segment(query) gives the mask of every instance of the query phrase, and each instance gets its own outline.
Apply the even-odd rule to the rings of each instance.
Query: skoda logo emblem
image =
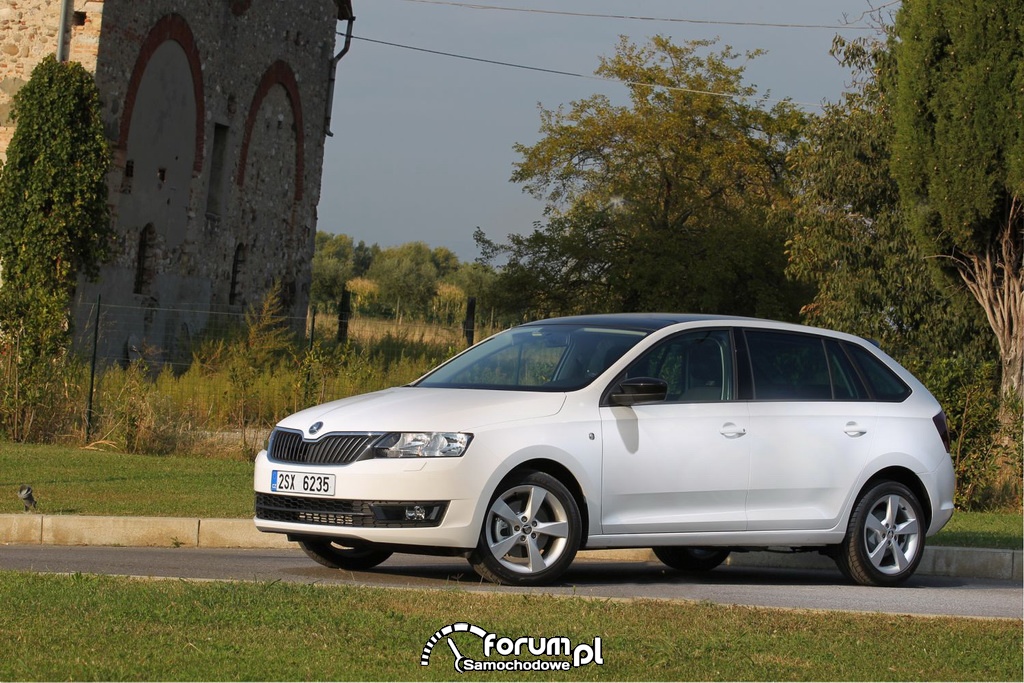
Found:
[[[310,435],[314,435],[318,433],[323,426],[323,422],[319,421],[309,427],[308,431]]]

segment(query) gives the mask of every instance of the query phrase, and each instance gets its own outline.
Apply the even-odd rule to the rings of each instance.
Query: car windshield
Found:
[[[586,386],[644,337],[647,331],[566,324],[541,324],[518,327],[496,335],[442,365],[417,382],[415,386],[428,387],[535,391],[573,391]]]

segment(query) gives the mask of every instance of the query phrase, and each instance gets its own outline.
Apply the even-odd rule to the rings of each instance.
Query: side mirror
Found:
[[[638,377],[625,380],[619,383],[609,396],[609,400],[612,405],[625,406],[631,406],[644,403],[661,402],[667,397],[668,385],[664,380],[648,377]]]

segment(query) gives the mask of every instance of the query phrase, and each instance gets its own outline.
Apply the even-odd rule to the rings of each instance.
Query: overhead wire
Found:
[[[891,0],[860,15],[856,21],[845,24],[809,24],[689,19],[620,14],[594,13],[503,6],[445,0],[402,0],[422,4],[452,6],[469,9],[503,11],[563,16],[642,21],[686,23],[691,24],[803,29],[853,30],[878,30],[872,26],[856,26],[869,14],[897,4],[902,0]],[[458,54],[450,52],[361,37],[352,35],[353,39],[376,44],[441,56],[511,68],[626,85],[657,87],[662,89],[729,98],[743,97],[730,93],[723,93],[637,82],[623,81],[587,74]],[[762,98],[768,102],[785,102],[802,107],[822,108],[822,103],[808,103],[784,99]]]
[[[702,25],[744,26],[776,28],[849,30],[876,30],[871,26],[857,26],[852,24],[813,24],[715,20],[707,20],[680,18],[658,17],[635,15],[562,11],[557,10],[513,7],[462,2],[450,0],[402,0],[406,2],[448,6],[479,10],[488,10],[576,17],[599,18],[640,21],[679,23]],[[870,11],[875,11],[896,4],[901,0],[894,0]],[[857,21],[863,20],[863,13]]]
[[[597,81],[628,86],[644,86],[671,91],[691,93],[731,99],[749,99],[744,96],[729,93],[725,93],[634,81],[627,81],[580,73],[548,68],[532,66],[459,54],[352,35],[352,39],[392,47],[452,58],[518,69]],[[799,102],[786,98],[765,98],[759,98],[763,102],[776,103],[786,103],[802,107],[815,108],[822,108],[823,104]]]

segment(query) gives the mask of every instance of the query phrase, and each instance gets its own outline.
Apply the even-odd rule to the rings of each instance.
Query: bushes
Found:
[[[188,367],[157,366],[143,358],[126,366],[112,365],[101,370],[96,382],[94,440],[113,448],[136,453],[201,455],[211,457],[252,458],[277,420],[306,407],[344,397],[408,383],[462,348],[461,329],[353,319],[351,343],[331,343],[329,333],[312,343],[290,337],[272,307],[254,310],[235,331],[196,343]],[[930,362],[907,362],[909,368],[932,390],[945,408],[953,438],[952,454],[957,474],[957,506],[962,509],[985,510],[1019,507],[1021,496],[1020,406],[1005,424],[999,421],[997,366],[993,361],[980,363],[965,354]],[[36,367],[31,378],[18,375],[16,340],[0,342],[0,437],[22,441],[81,442],[84,438],[89,366],[71,355]],[[328,331],[335,326],[326,316],[320,321]]]
[[[956,504],[961,509],[985,510],[1019,506],[1021,498],[1021,406],[1009,406],[1010,415],[1001,423],[1000,416],[998,365],[995,361],[972,362],[965,356],[955,356],[926,364],[913,370],[944,406],[951,435],[951,452],[957,477]]]
[[[267,317],[251,319],[245,336],[230,340],[206,341],[194,352],[193,361],[185,372],[176,375],[168,366],[156,375],[144,361],[135,361],[126,368],[115,366],[104,370],[98,381],[97,409],[99,438],[127,451],[142,453],[185,453],[253,457],[276,421],[303,408],[339,398],[410,382],[448,355],[448,346],[397,339],[391,335],[361,344],[300,343],[277,335],[282,329],[267,325]]]

